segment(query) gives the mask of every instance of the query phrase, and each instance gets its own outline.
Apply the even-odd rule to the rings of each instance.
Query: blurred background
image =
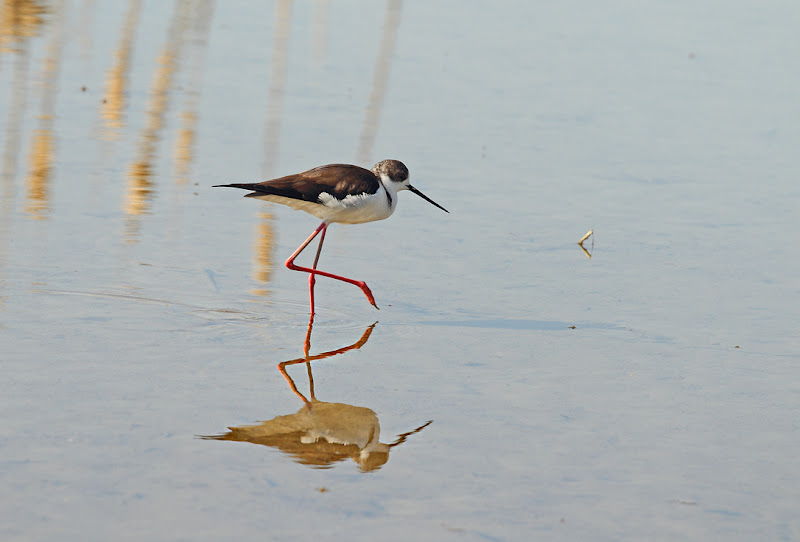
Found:
[[[278,540],[313,536],[322,539],[518,540],[524,538],[602,540],[794,540],[800,538],[800,470],[793,456],[800,445],[800,260],[793,238],[800,225],[796,156],[800,141],[799,4],[788,1],[562,2],[279,1],[3,0],[0,15],[0,324],[0,537],[4,540],[215,540],[234,536]],[[368,282],[382,310],[376,311],[353,285],[318,279],[314,328],[308,325],[307,278],[282,263],[319,223],[316,218],[211,185],[265,180],[333,162],[371,166],[388,157],[405,162],[414,185],[450,211],[449,215],[406,193],[391,219],[361,226],[332,225],[319,268]]]

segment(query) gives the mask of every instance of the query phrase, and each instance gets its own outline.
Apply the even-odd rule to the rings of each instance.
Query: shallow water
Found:
[[[221,538],[507,540],[529,538],[583,540],[791,540],[799,538],[800,354],[800,258],[793,242],[800,202],[796,173],[800,9],[793,3],[710,2],[699,5],[564,2],[550,6],[499,3],[489,9],[458,3],[217,3],[198,1],[132,2],[46,2],[20,4],[20,18],[4,7],[0,69],[2,176],[0,187],[0,444],[0,537],[4,540],[216,540]],[[313,217],[211,185],[276,177],[334,161],[370,165],[383,158],[403,159],[416,186],[450,211],[448,215],[407,192],[389,221],[330,228],[319,267],[367,281],[381,310],[377,312],[352,285],[318,279],[317,316],[309,336],[306,276],[283,268],[283,261],[318,223]]]

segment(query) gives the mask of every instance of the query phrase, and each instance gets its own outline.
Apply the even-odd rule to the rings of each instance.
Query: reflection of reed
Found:
[[[162,53],[157,60],[158,64],[151,90],[146,115],[146,124],[141,136],[136,160],[128,167],[128,181],[123,209],[129,218],[126,228],[125,236],[126,242],[134,242],[138,239],[139,222],[138,217],[148,212],[150,203],[153,197],[155,185],[152,180],[156,152],[164,122],[164,116],[169,104],[169,94],[173,79],[178,69],[178,61],[187,17],[191,16],[190,4],[188,0],[181,0],[176,6],[168,32],[167,42]]]
[[[15,181],[17,170],[17,165],[21,136],[21,126],[24,116],[28,86],[28,80],[29,56],[27,44],[23,43],[19,47],[15,63],[13,79],[11,85],[12,89],[5,129],[5,146],[3,154],[2,177],[3,190],[2,197],[4,207],[11,206],[16,198],[16,190]]]
[[[296,462],[318,468],[329,468],[336,463],[349,458],[356,462],[363,473],[378,469],[388,461],[390,449],[405,442],[407,438],[428,426],[432,421],[401,435],[391,444],[380,443],[380,425],[376,413],[368,408],[339,403],[330,403],[316,400],[310,362],[361,348],[368,340],[376,324],[368,327],[360,339],[351,345],[317,355],[309,355],[312,324],[310,320],[307,330],[304,346],[304,357],[280,363],[277,367],[295,394],[303,400],[304,406],[295,414],[279,416],[259,424],[229,428],[229,432],[221,435],[202,437],[206,439],[248,442],[276,448],[293,457]],[[293,380],[286,371],[286,366],[305,362],[309,380],[310,398],[306,398],[297,388]]]
[[[29,172],[26,180],[27,188],[27,201],[26,212],[36,219],[46,219],[50,204],[49,193],[54,161],[55,143],[53,132],[53,124],[55,116],[55,103],[58,87],[58,79],[62,56],[62,38],[64,17],[62,1],[53,5],[53,31],[42,73],[42,102],[39,126],[34,132],[31,144]]]
[[[123,124],[123,112],[125,108],[125,99],[128,82],[128,75],[133,49],[135,29],[138,21],[141,5],[141,0],[131,0],[124,21],[117,48],[115,52],[115,61],[113,66],[109,71],[106,77],[106,89],[102,107],[102,116],[105,121],[105,138],[110,139],[118,139],[119,131]]]
[[[51,174],[54,150],[54,144],[52,130],[52,118],[46,119],[43,116],[41,124],[47,126],[34,131],[31,148],[30,167],[26,181],[28,189],[26,211],[34,219],[46,219],[49,208],[49,180]]]
[[[272,262],[272,258],[274,243],[274,236],[272,224],[273,218],[270,212],[263,211],[259,213],[259,220],[256,226],[255,245],[254,249],[255,255],[254,279],[258,282],[265,284],[271,280],[271,275],[273,267]],[[270,292],[264,288],[259,288],[252,291],[252,294],[264,296]]]
[[[270,78],[265,125],[264,154],[262,166],[262,176],[267,179],[272,177],[276,166],[280,139],[281,119],[288,68],[288,60],[291,10],[292,4],[291,0],[278,0],[275,6],[275,30],[271,60]],[[273,217],[269,212],[261,212],[260,221],[256,228],[256,236],[254,240],[254,260],[255,264],[253,275],[256,281],[266,283],[270,280],[272,268],[272,252],[274,236]],[[257,288],[252,293],[259,295],[266,295],[270,292],[265,288]]]
[[[372,150],[380,119],[380,115],[385,97],[401,15],[402,5],[402,0],[387,0],[379,51],[376,60],[372,88],[366,110],[365,118],[358,150],[356,155],[359,163],[365,164],[371,161]]]
[[[187,111],[183,111],[180,115],[181,128],[177,131],[175,143],[174,156],[174,161],[175,181],[181,184],[187,184],[193,158],[193,149],[196,130],[197,118],[197,113],[194,109]]]
[[[189,74],[186,95],[186,108],[181,114],[181,127],[177,133],[174,153],[175,171],[175,180],[179,183],[188,183],[193,157],[193,150],[196,133],[197,111],[204,69],[205,51],[211,26],[214,4],[212,0],[197,0],[194,9],[195,15],[191,28],[190,43],[194,46],[190,51],[192,55],[189,64]]]
[[[0,6],[0,53],[9,52],[17,52],[20,44],[25,42],[29,38],[37,35],[43,24],[44,16],[49,12],[45,3],[32,0],[3,0]]]
[[[291,9],[292,5],[291,0],[278,0],[275,6],[275,32],[272,51],[265,131],[265,148],[264,161],[262,165],[262,174],[265,179],[271,178],[277,162],[281,125],[281,119],[288,68],[289,37]]]
[[[5,143],[0,174],[0,274],[5,269],[8,256],[9,240],[12,228],[12,220],[16,197],[16,183],[17,163],[21,139],[21,127],[24,116],[28,86],[29,53],[28,38],[36,36],[41,28],[46,10],[43,4],[33,1],[3,0],[0,6],[0,55],[4,53],[15,53],[15,57],[8,110],[4,127]],[[0,307],[5,299],[0,295]]]

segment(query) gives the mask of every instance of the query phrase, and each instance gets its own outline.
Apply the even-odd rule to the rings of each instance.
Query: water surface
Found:
[[[268,539],[519,540],[525,538],[584,540],[798,540],[800,401],[800,258],[794,244],[800,196],[796,180],[799,9],[795,3],[709,2],[697,5],[566,2],[544,5],[401,2],[131,2],[25,2],[3,8],[0,61],[2,176],[0,182],[0,452],[0,537],[4,540],[215,540],[235,537]],[[406,193],[389,221],[330,228],[319,267],[368,282],[382,310],[376,311],[352,285],[319,279],[314,333],[308,334],[307,280],[281,264],[318,223],[313,217],[211,185],[262,180],[340,161],[369,167],[384,157],[405,161],[415,186],[449,210],[449,215]]]

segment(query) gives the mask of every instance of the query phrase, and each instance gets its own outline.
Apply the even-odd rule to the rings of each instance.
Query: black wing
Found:
[[[371,171],[357,166],[344,164],[332,164],[315,168],[305,172],[258,183],[218,185],[217,186],[240,188],[253,191],[245,197],[256,197],[264,195],[274,195],[312,202],[318,202],[319,195],[324,192],[330,194],[340,200],[349,195],[366,194],[373,194],[379,189],[380,183],[378,179]]]

